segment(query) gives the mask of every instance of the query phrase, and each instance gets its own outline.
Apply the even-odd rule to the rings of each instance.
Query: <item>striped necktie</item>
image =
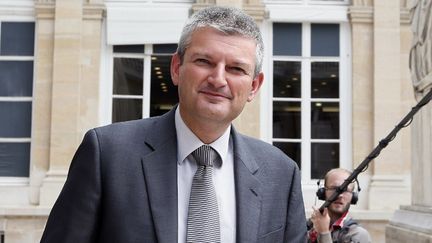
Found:
[[[193,178],[189,204],[187,227],[187,243],[220,243],[220,228],[218,207],[215,190],[213,182],[213,163],[217,158],[218,154],[214,149],[207,145],[203,145],[194,151],[192,154],[198,164],[198,168]]]

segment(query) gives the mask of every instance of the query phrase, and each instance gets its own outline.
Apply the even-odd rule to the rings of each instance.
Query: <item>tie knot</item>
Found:
[[[207,145],[203,145],[194,151],[193,150],[192,154],[195,159],[200,166],[213,166],[213,162],[217,159],[218,154],[217,153],[211,146]]]

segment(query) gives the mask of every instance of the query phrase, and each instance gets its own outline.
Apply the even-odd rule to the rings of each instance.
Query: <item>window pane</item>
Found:
[[[116,53],[144,53],[144,45],[115,45],[113,49],[113,52]]]
[[[312,98],[339,98],[339,62],[314,62],[311,67],[312,75],[311,73],[312,79],[312,89],[311,94]]]
[[[131,58],[114,58],[114,80],[113,94],[132,95],[143,95],[143,59]]]
[[[297,56],[301,56],[302,27],[300,23],[273,23],[273,55],[282,55]]]
[[[11,138],[27,138],[31,136],[31,110],[32,102],[0,102],[0,137]]]
[[[279,142],[275,142],[272,144],[280,149],[292,159],[296,162],[299,168],[301,169],[301,144],[299,143],[295,143]]]
[[[29,175],[30,147],[30,143],[0,143],[0,176],[17,177],[28,177]]]
[[[301,138],[301,102],[273,102],[273,138]]]
[[[273,97],[282,97],[301,98],[301,64],[302,63],[298,62],[274,61],[273,82]]]
[[[171,79],[170,70],[170,66],[171,56],[154,55],[152,58],[151,65],[152,69],[151,74],[151,99],[150,116],[155,116],[163,114],[171,109],[174,105],[178,103],[178,97],[177,86],[174,86]]]
[[[339,24],[311,24],[311,56],[339,56]]]
[[[115,98],[114,97],[113,102],[112,122],[118,122],[130,120],[141,119],[142,117],[142,100],[140,99],[121,99]]]
[[[311,113],[311,120],[312,126],[311,131],[311,135],[313,139],[339,139],[339,103],[335,102],[312,102]]]
[[[176,52],[177,48],[177,44],[157,44],[153,45],[153,53],[164,54],[172,54]]]
[[[311,169],[311,173],[312,179],[320,179],[324,178],[325,173],[330,169],[339,167],[339,143],[311,143],[311,163],[312,161]]]
[[[32,22],[3,22],[1,25],[1,38],[0,55],[15,55],[34,56],[34,46],[35,24]]]
[[[28,97],[32,96],[33,80],[33,61],[0,61],[0,96],[21,96]]]

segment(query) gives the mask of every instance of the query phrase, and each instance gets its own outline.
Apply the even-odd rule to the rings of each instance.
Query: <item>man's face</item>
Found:
[[[253,39],[237,36],[228,36],[214,29],[206,27],[199,29],[192,35],[190,43],[186,49],[182,62],[177,54],[173,56],[171,64],[171,74],[174,85],[178,85],[180,104],[180,112],[182,117],[189,126],[200,126],[211,123],[222,126],[226,126],[239,115],[245,104],[253,99],[262,84],[263,78],[262,72],[254,78],[255,58],[256,45]]]
[[[336,218],[338,218],[348,211],[349,209],[352,197],[352,193],[354,185],[350,184],[345,192],[339,195],[337,199],[328,207],[330,214]],[[349,174],[343,171],[336,171],[328,175],[325,187],[326,187],[326,198],[330,198],[333,193],[334,193],[336,188],[343,184],[346,178],[348,178]]]

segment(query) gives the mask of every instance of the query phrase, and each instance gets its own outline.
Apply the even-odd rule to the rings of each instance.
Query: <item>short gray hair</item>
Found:
[[[192,34],[199,28],[210,27],[220,31],[228,35],[237,35],[253,39],[256,43],[256,55],[254,77],[258,75],[262,68],[264,46],[262,37],[258,26],[255,22],[252,17],[248,15],[240,9],[230,7],[212,6],[200,10],[192,15],[187,22],[182,31],[178,46],[177,52],[182,63],[187,46],[190,44]]]

